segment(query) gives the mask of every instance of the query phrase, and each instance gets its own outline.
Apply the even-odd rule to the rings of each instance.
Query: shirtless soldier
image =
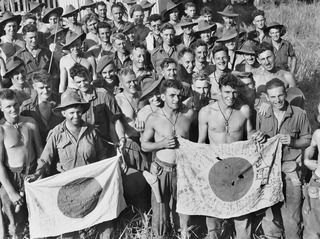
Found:
[[[250,114],[251,114],[249,106],[242,104],[237,100],[239,92],[238,90],[240,85],[239,80],[234,75],[227,73],[220,78],[219,84],[220,94],[217,101],[206,106],[199,111],[199,134],[198,143],[205,143],[208,136],[210,144],[230,143],[247,139],[245,135],[258,141],[262,141],[264,137],[262,133],[259,132],[253,133],[253,128],[250,119]],[[237,239],[251,239],[251,224],[249,215],[244,215],[244,216],[233,218]],[[206,221],[207,225],[209,239],[218,239],[221,231],[221,224],[222,220],[214,217],[207,217]]]
[[[22,234],[26,223],[28,219],[26,206],[24,203],[24,179],[29,173],[33,173],[36,167],[36,161],[40,156],[42,149],[41,141],[39,132],[35,122],[32,118],[28,117],[19,116],[19,105],[18,100],[13,90],[9,89],[3,89],[0,93],[0,107],[5,117],[0,121],[0,180],[1,184],[0,189],[0,195],[3,206],[3,213],[8,219],[8,223],[5,227],[12,238],[23,238]]]
[[[175,211],[177,182],[176,173],[176,154],[174,149],[178,147],[177,135],[185,138],[189,138],[189,129],[194,116],[193,110],[182,106],[181,99],[182,85],[180,81],[174,80],[165,80],[161,83],[160,90],[161,97],[164,102],[164,107],[153,112],[148,118],[145,125],[145,130],[141,138],[142,149],[147,152],[155,152],[155,157],[150,171],[158,176],[162,198],[162,203],[157,203],[155,196],[152,192],[152,208],[153,212],[152,227],[153,231],[157,238],[165,238],[166,233],[170,232],[170,211],[171,211],[175,229],[178,229],[178,216]],[[187,226],[188,216],[179,214],[181,230],[182,228],[181,238],[187,238]],[[173,203],[170,209],[170,199]]]

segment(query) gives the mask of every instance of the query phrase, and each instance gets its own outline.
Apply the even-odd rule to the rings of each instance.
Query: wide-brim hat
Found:
[[[222,42],[227,42],[238,37],[240,38],[244,34],[246,34],[242,32],[238,33],[236,29],[232,28],[227,30],[223,33],[223,34],[221,38],[216,41],[217,43]]]
[[[67,5],[64,11],[62,16],[60,17],[66,17],[71,16],[77,14],[78,14],[81,9],[76,9],[73,5],[69,4],[71,5]]]
[[[45,3],[34,2],[30,2],[29,5],[29,13],[33,13],[34,12],[40,8],[43,8],[45,5]]]
[[[210,24],[206,21],[199,21],[198,24],[197,28],[196,33],[199,34],[202,32],[210,30],[212,31],[216,31],[217,27],[217,26],[215,23],[211,24]]]
[[[0,29],[4,29],[3,28],[7,22],[11,21],[15,21],[17,22],[17,26],[19,26],[21,21],[21,15],[14,15],[13,13],[9,12],[4,12],[4,13],[0,19]]]
[[[135,25],[133,23],[129,23],[125,25],[122,31],[123,34],[128,34],[130,31],[131,30],[135,28]]]
[[[77,92],[69,91],[65,91],[61,96],[61,102],[53,111],[56,113],[58,113],[62,110],[71,106],[77,105],[81,105],[83,108],[83,112],[81,113],[84,113],[89,109],[90,105],[90,103],[88,102],[84,102],[81,98]]]
[[[66,39],[66,43],[65,44],[62,48],[62,50],[68,50],[71,45],[76,41],[79,39],[80,39],[82,43],[86,37],[86,34],[85,33],[77,34],[72,32],[71,34],[67,35]]]
[[[177,3],[173,3],[173,2],[169,0],[167,3],[167,6],[163,15],[165,18],[173,9],[178,8],[179,10],[179,6],[180,8],[182,3],[181,2]]]
[[[20,47],[12,43],[8,42],[3,42],[5,43],[1,43],[0,46],[1,51],[3,52],[6,58],[7,59],[8,59],[14,55],[15,55],[15,54],[20,48]]]
[[[20,59],[16,57],[11,57],[13,58],[10,58],[6,64],[7,68],[7,70],[5,74],[2,76],[5,78],[9,78],[10,74],[16,69],[21,66],[24,66],[25,65],[23,61]]]
[[[235,53],[240,54],[255,55],[255,44],[251,41],[246,41],[241,47],[241,48],[235,51],[237,52]]]
[[[239,15],[239,14],[235,12],[233,6],[229,5],[225,7],[223,11],[220,11],[216,12],[223,16],[230,17],[238,17]]]
[[[135,4],[132,6],[131,7],[129,11],[129,15],[132,19],[133,16],[133,14],[135,11],[139,11],[143,12],[144,10],[140,4]]]
[[[199,22],[195,22],[188,18],[186,18],[179,23],[176,25],[179,26],[181,28],[192,27],[199,24],[197,23]]]
[[[70,29],[68,28],[63,28],[59,26],[57,30],[55,29],[57,28],[55,28],[50,31],[50,35],[46,38],[48,40],[54,37],[56,33],[56,35],[57,35],[63,32],[66,32]]]
[[[63,8],[61,7],[57,7],[55,8],[47,8],[44,13],[44,15],[42,19],[43,22],[45,23],[49,23],[49,16],[54,13],[58,13],[57,14],[60,18],[63,12]]]
[[[85,0],[84,5],[82,5],[80,9],[82,10],[83,9],[95,6],[97,4],[92,0]]]
[[[111,63],[115,62],[114,61],[114,59],[113,55],[104,55],[103,58],[102,56],[98,62],[96,71],[98,74],[101,73],[104,68]]]
[[[277,22],[273,22],[271,23],[265,28],[265,32],[269,35],[269,31],[273,28],[278,28],[280,31],[280,36],[282,36],[286,34],[286,27],[283,25]]]
[[[137,0],[123,0],[122,3],[124,3],[128,5],[133,5],[137,3]]]
[[[155,4],[156,3],[152,3],[146,0],[142,0],[140,3],[140,4],[143,8],[145,10],[151,9]]]
[[[150,76],[148,76],[144,78],[142,82],[141,80],[142,87],[141,85],[142,90],[142,94],[140,98],[140,101],[144,100],[146,96],[147,96],[158,88],[160,87],[160,85],[164,78],[159,78],[161,79],[156,80],[152,77]]]

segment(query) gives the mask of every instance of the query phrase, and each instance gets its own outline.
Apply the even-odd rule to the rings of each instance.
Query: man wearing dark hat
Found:
[[[239,50],[236,50],[236,53],[243,56],[243,61],[235,66],[235,70],[237,71],[244,72],[253,72],[259,68],[260,64],[257,62],[256,57],[255,50],[253,49],[257,46],[251,41],[249,40],[245,42]]]
[[[80,10],[81,9],[77,9],[72,5],[70,4],[65,7],[62,17],[64,21],[65,28],[68,28],[68,32],[70,34],[69,32],[73,32],[79,34],[83,33],[82,25],[77,22],[78,14]]]
[[[42,145],[45,145],[48,134],[50,130],[54,128],[57,124],[61,123],[63,119],[60,115],[53,113],[53,108],[58,105],[60,100],[56,94],[52,90],[52,84],[53,79],[45,70],[41,70],[33,73],[30,78],[31,78],[33,89],[34,89],[31,94],[31,98],[24,101],[20,107],[21,115],[26,116],[32,117],[36,122],[39,127],[39,130],[42,142]]]
[[[281,37],[285,34],[286,30],[285,26],[276,22],[273,22],[268,25],[265,30],[269,34],[275,55],[275,63],[278,68],[288,71],[290,71],[293,75],[295,71],[297,59],[292,44],[288,41]]]
[[[34,14],[36,16],[37,26],[38,29],[41,29],[43,23],[41,17],[43,8],[45,5],[45,3],[41,3],[33,1],[29,3],[29,13]]]
[[[153,7],[155,4],[155,2],[152,3],[146,0],[142,0],[140,3],[140,4],[142,7],[144,11],[144,21],[143,21],[145,26],[150,28],[149,16],[151,15],[151,11]]]
[[[84,5],[82,5],[80,10],[85,10],[86,12],[86,14],[93,13],[94,13],[94,9],[96,5],[95,1],[91,0],[85,0]]]
[[[4,226],[9,236],[13,238],[23,238],[28,219],[27,207],[25,202],[24,185],[24,180],[26,176],[35,172],[36,164],[36,160],[39,158],[43,148],[42,146],[38,128],[35,121],[29,117],[21,116],[19,112],[19,102],[13,90],[9,89],[2,89],[0,92],[0,107],[4,117],[0,123],[0,151],[2,152],[0,156],[0,180],[1,184],[0,191],[0,195],[2,206],[2,211],[1,211],[8,220],[6,220]]]
[[[212,144],[230,143],[245,140],[246,138],[250,138],[258,142],[262,142],[264,139],[264,134],[254,131],[250,118],[250,107],[238,101],[238,96],[240,84],[238,78],[230,73],[223,75],[219,82],[219,92],[220,96],[217,101],[202,108],[199,113],[199,134],[198,143],[206,143],[207,139]],[[230,219],[234,222],[237,239],[251,239],[251,219],[250,215],[244,215],[239,217]],[[208,238],[213,239],[218,239],[221,234],[222,226],[222,219],[211,217],[207,217],[206,221],[208,232]]]
[[[156,71],[157,72],[161,72],[160,69],[160,64],[163,60],[165,58],[172,58],[176,60],[178,60],[178,51],[175,45],[174,39],[175,35],[175,30],[173,26],[169,23],[166,23],[162,25],[160,34],[163,40],[163,43],[157,48],[152,51],[151,55],[151,59],[153,66],[153,67]]]
[[[60,18],[63,12],[63,8],[59,7],[55,7],[57,8],[49,8],[45,9],[44,14],[42,19],[43,23],[47,23],[39,30],[45,33],[52,30],[53,29],[58,27],[56,25],[60,26]]]
[[[168,0],[166,9],[163,15],[165,20],[169,23],[175,27],[179,22],[179,8],[181,5],[181,3],[177,3],[177,4],[174,3],[170,0]]]
[[[107,158],[107,153],[102,143],[101,139],[92,125],[88,124],[81,119],[82,115],[90,108],[90,103],[84,102],[76,92],[67,91],[62,94],[61,99],[61,104],[56,107],[55,111],[61,113],[65,120],[50,131],[47,140],[47,142],[41,155],[38,159],[38,165],[35,174],[29,176],[28,181],[34,181],[41,177],[46,177],[55,174],[55,170],[59,173],[75,168],[99,161]],[[106,221],[91,228],[95,233],[97,238],[106,239],[110,239],[113,229],[112,221]],[[84,231],[78,231],[61,235],[62,238],[77,238],[86,237],[89,230]]]
[[[97,68],[98,80],[93,82],[93,84],[97,87],[103,88],[107,90],[111,95],[115,95],[120,92],[119,85],[119,79],[117,75],[117,69],[113,60],[113,56],[106,55],[102,57],[101,58],[97,64]]]
[[[5,34],[0,37],[1,43],[11,43],[15,47],[16,51],[24,47],[25,45],[24,41],[21,39],[19,39],[18,30],[18,26],[20,25],[21,19],[21,15],[15,15],[10,12],[5,12],[0,20],[0,32],[4,31]]]
[[[23,32],[23,37],[26,43],[25,47],[19,50],[15,55],[23,61],[25,65],[27,75],[35,71],[42,69],[49,71],[53,75],[56,80],[58,73],[58,68],[54,61],[51,61],[51,69],[49,69],[51,56],[52,53],[47,49],[39,46],[38,41],[38,30],[36,26],[32,24],[25,25],[22,30]]]
[[[218,29],[218,37],[222,35],[226,30],[231,29],[231,28],[236,29],[237,17],[238,19],[239,14],[235,12],[233,6],[231,5],[227,5],[224,9],[223,11],[218,11],[218,14],[221,15],[221,16],[223,20],[223,27],[222,29]]]
[[[199,38],[207,44],[208,51],[208,55],[207,59],[209,62],[212,61],[212,50],[215,44],[216,38],[214,35],[214,32],[215,34],[217,28],[217,24],[208,22],[203,20],[202,20],[198,22],[198,24],[196,34]]]
[[[70,68],[76,64],[80,64],[87,68],[92,74],[93,80],[97,80],[96,71],[96,64],[93,56],[88,56],[84,54],[81,48],[85,35],[84,33],[79,35],[73,33],[70,37],[66,39],[66,43],[62,49],[65,50],[69,50],[69,53],[61,58],[60,63],[60,78],[59,93],[63,93],[67,87],[76,89],[77,87],[74,82],[70,75]]]
[[[184,19],[186,20],[180,20],[182,21],[178,24],[177,28],[181,28],[183,32],[179,36],[178,35],[176,40],[177,42],[177,48],[180,49],[184,47],[188,47],[192,48],[196,40],[196,38],[194,34],[193,27],[197,25],[197,23],[188,18]]]
[[[141,5],[137,4],[131,7],[129,14],[132,19],[135,26],[134,28],[135,34],[135,42],[139,43],[145,41],[145,40],[147,36],[150,31],[150,29],[144,25],[143,18],[144,20],[144,10]]]
[[[162,38],[160,34],[161,33],[160,29],[161,29],[162,20],[160,15],[158,14],[152,14],[148,19],[150,26],[150,28],[151,30],[146,38],[146,45],[149,52],[152,52],[154,49],[159,47],[162,43]]]

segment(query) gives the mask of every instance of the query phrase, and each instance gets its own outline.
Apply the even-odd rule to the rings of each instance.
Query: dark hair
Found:
[[[25,21],[29,19],[31,19],[35,21],[37,20],[36,15],[32,13],[29,12],[27,13],[23,16],[23,21]]]
[[[284,82],[277,78],[274,78],[272,79],[266,83],[266,90],[268,90],[279,87],[283,87],[284,91],[286,88]]]
[[[145,45],[141,43],[137,42],[138,43],[135,43],[130,51],[132,55],[132,52],[137,49],[142,49],[146,51],[147,53],[147,49]]]
[[[196,7],[195,3],[193,2],[187,2],[186,4],[185,2],[184,9],[186,10],[190,7]]]
[[[163,94],[167,91],[168,88],[172,88],[177,89],[181,91],[183,88],[183,87],[182,83],[178,80],[174,80],[170,79],[171,80],[167,79],[169,80],[163,80],[163,81],[160,86],[160,93]]]
[[[30,79],[31,79],[33,83],[37,83],[39,82],[44,84],[48,84],[51,83],[52,79],[51,75],[45,70],[43,69],[32,73],[30,77]]]
[[[22,31],[23,35],[26,35],[26,33],[31,32],[37,32],[38,30],[36,26],[36,25],[30,23],[26,25],[22,28]]]
[[[170,65],[168,64],[176,64],[177,67],[178,63],[172,58],[164,58],[162,62],[160,63],[160,67],[162,70],[167,67]]]
[[[12,100],[16,98],[16,94],[14,90],[10,89],[1,89],[0,92],[0,101],[5,99],[8,100]]]
[[[149,22],[161,20],[159,21],[162,21],[162,19],[160,15],[158,14],[153,14],[149,16],[148,19]]]
[[[203,46],[207,47],[208,49],[208,45],[203,41],[204,40],[198,39],[193,46],[193,50],[196,50],[198,47]]]
[[[112,34],[111,39],[112,45],[116,39],[120,40],[127,41],[127,38],[125,34],[121,33],[114,33],[116,34]]]
[[[115,8],[120,8],[124,14],[125,11],[126,13],[126,9],[125,9],[123,4],[118,2],[114,3],[113,3],[111,7],[111,11]]]
[[[194,53],[192,49],[185,47],[184,47],[179,51],[178,56],[179,61],[186,53],[189,53],[193,55],[194,57]]]
[[[240,88],[242,84],[241,83],[238,78],[234,75],[230,73],[227,73],[223,75],[222,76],[219,81],[219,89],[220,89],[224,86],[229,86],[234,89],[236,89]]]
[[[210,7],[206,6],[204,7],[200,10],[200,15],[210,14],[213,15],[212,9]]]
[[[264,52],[269,50],[270,51],[273,53],[273,48],[271,44],[266,42],[263,42],[257,46],[255,50],[256,54],[257,57]]]
[[[97,25],[97,29],[98,33],[100,28],[101,29],[107,28],[111,29],[110,23],[109,25],[107,22],[98,22]]]
[[[228,48],[224,45],[219,45],[221,44],[214,46],[212,50],[212,56],[214,57],[217,52],[223,51],[228,55],[229,55],[228,52]]]
[[[100,1],[96,3],[96,8],[98,8],[98,6],[106,6],[106,3],[102,1]]]
[[[252,15],[252,22],[256,16],[260,16],[260,15],[264,17],[265,16],[265,12],[263,10],[257,9],[253,11],[251,17]]]
[[[208,84],[210,84],[210,80],[208,75],[204,72],[196,72],[198,73],[194,73],[192,76],[192,81],[193,83],[199,80],[202,81],[207,81]]]
[[[119,73],[118,75],[120,79],[121,81],[123,77],[129,75],[135,75],[135,73],[132,68],[128,67],[124,68],[122,68]]]
[[[162,32],[169,29],[172,30],[174,30],[175,33],[175,29],[173,25],[169,23],[165,23],[161,26],[160,31]]]
[[[96,20],[98,23],[98,16],[94,13],[89,13],[85,15],[84,18],[84,23],[87,24],[87,22],[91,21],[92,20]]]
[[[75,76],[81,77],[90,78],[90,74],[88,69],[82,65],[78,63],[74,64],[70,69],[70,75],[73,80]]]

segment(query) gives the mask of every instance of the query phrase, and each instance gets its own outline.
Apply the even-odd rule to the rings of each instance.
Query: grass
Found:
[[[320,32],[320,15],[317,14],[320,12],[320,3],[305,4],[296,0],[291,0],[286,4],[281,4],[278,8],[271,4],[266,4],[262,6],[266,13],[266,18],[269,23],[275,21],[284,24],[287,28],[287,34],[283,37],[293,44],[298,59],[297,70],[295,75],[299,86],[305,94],[306,98],[305,108],[308,114],[313,130],[318,127],[318,125],[315,120],[317,104],[319,103],[320,93],[320,70],[320,50],[319,46]],[[151,226],[151,218],[150,211],[148,214],[137,212],[131,219],[127,219],[125,216],[120,218],[118,222],[117,238],[122,239],[144,239],[152,237]],[[172,236],[172,238],[180,238],[177,236]],[[203,237],[198,237],[194,236],[194,238],[201,238]]]

